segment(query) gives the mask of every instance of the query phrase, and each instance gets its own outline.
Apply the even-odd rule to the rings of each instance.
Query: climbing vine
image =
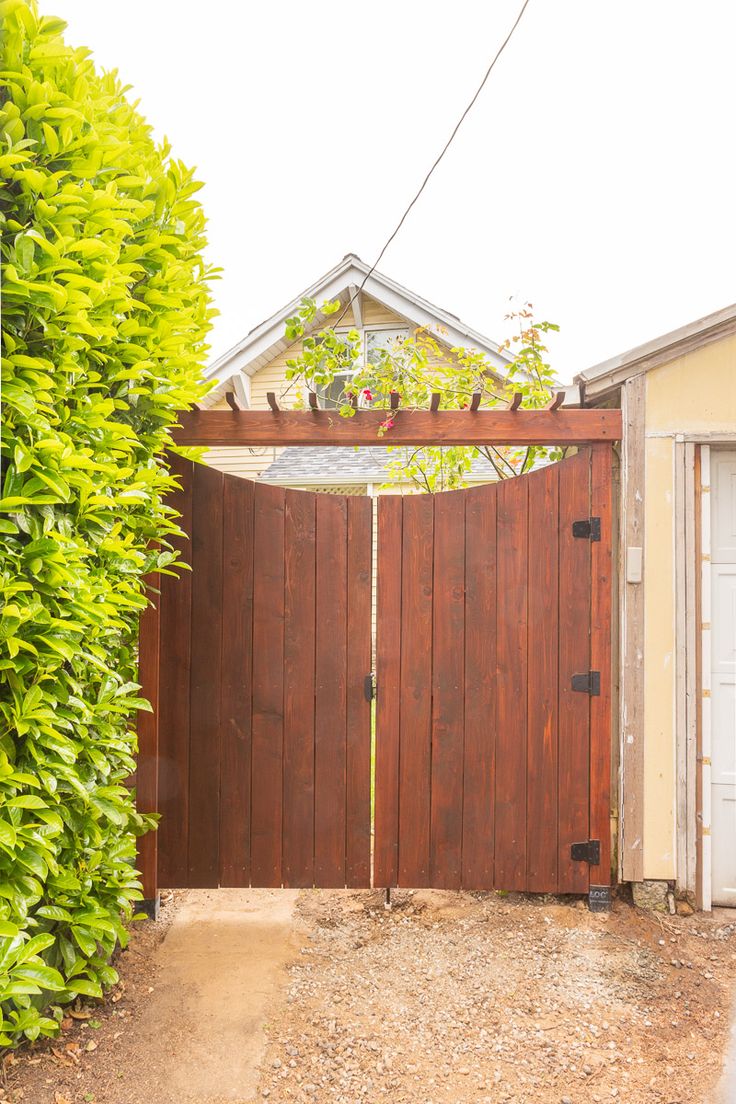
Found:
[[[304,402],[304,391],[325,392],[329,387],[330,403],[342,417],[352,417],[360,406],[387,412],[378,432],[384,444],[391,446],[391,431],[398,420],[414,409],[428,409],[432,394],[439,394],[439,409],[466,409],[478,394],[481,408],[505,407],[517,392],[526,408],[541,408],[549,402],[555,390],[555,377],[547,356],[546,335],[559,329],[554,323],[534,320],[531,303],[506,316],[514,331],[500,348],[509,352],[509,361],[501,374],[485,355],[462,348],[447,349],[441,342],[441,334],[420,329],[363,360],[359,330],[330,327],[313,330],[319,315],[329,317],[341,310],[341,301],[328,301],[318,306],[313,299],[304,298],[297,313],[286,322],[285,337],[293,343],[301,339],[301,352],[287,361],[287,377],[296,390],[298,405]],[[425,447],[418,448],[390,447],[388,465],[390,480],[413,483],[420,489],[432,492],[463,486],[476,456],[487,459],[496,478],[505,478],[529,471],[542,457],[558,459],[561,450],[532,446],[522,449],[489,446]],[[391,395],[399,396],[399,409],[391,410]]]

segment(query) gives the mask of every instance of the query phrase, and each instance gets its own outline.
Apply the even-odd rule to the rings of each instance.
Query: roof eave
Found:
[[[303,298],[333,299],[343,295],[351,284],[364,285],[363,289],[368,296],[384,303],[413,326],[426,326],[448,347],[460,347],[489,356],[500,375],[513,358],[496,343],[467,326],[454,316],[423,299],[384,275],[373,271],[357,256],[350,254],[303,293],[254,329],[240,342],[218,358],[206,371],[206,378],[219,380],[218,387],[239,371],[251,376],[291,346],[283,335],[284,322],[296,312]],[[328,317],[318,312],[311,329],[318,327]],[[445,334],[436,334],[438,325],[447,330]]]
[[[733,304],[589,368],[576,375],[574,382],[583,386],[587,398],[598,398],[616,390],[630,378],[672,361],[697,349],[736,332],[736,304]]]

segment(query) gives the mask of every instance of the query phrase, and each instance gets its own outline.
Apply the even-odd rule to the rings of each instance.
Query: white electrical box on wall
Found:
[[[637,584],[642,582],[643,558],[643,547],[629,546],[626,551],[626,579],[627,583]]]

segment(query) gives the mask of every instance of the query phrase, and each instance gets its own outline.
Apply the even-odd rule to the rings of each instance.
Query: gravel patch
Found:
[[[285,1000],[269,1021],[269,1045],[258,1092],[270,1104],[354,1104],[385,1099],[401,1104],[582,1104],[597,1102],[688,1104],[706,1100],[719,1074],[728,1023],[728,992],[736,971],[735,927],[699,917],[660,918],[619,903],[611,915],[592,915],[579,903],[506,896],[421,892],[394,894],[395,906],[387,913],[381,894],[322,892],[303,894],[299,906],[305,937],[298,960],[290,966]]]

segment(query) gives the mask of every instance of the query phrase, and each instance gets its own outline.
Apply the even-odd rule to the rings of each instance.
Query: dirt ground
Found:
[[[611,914],[593,914],[572,901],[423,891],[396,894],[389,913],[379,892],[303,891],[272,941],[269,970],[260,979],[237,975],[238,941],[198,963],[186,952],[191,936],[181,936],[173,955],[165,950],[188,908],[206,942],[221,928],[200,929],[219,898],[213,893],[198,904],[188,892],[166,907],[163,924],[142,924],[120,959],[121,983],[105,1004],[69,1017],[61,1040],[30,1048],[7,1063],[4,1099],[9,1104],[141,1104],[145,1101],[256,1104],[453,1104],[712,1104],[729,1027],[730,1000],[736,978],[736,917],[647,915],[620,901]],[[250,899],[246,890],[234,892],[227,909],[235,932],[235,911]],[[197,1000],[207,993],[207,1008],[197,1023]],[[222,960],[222,977],[212,976],[212,963]],[[192,974],[188,989],[176,973]]]

